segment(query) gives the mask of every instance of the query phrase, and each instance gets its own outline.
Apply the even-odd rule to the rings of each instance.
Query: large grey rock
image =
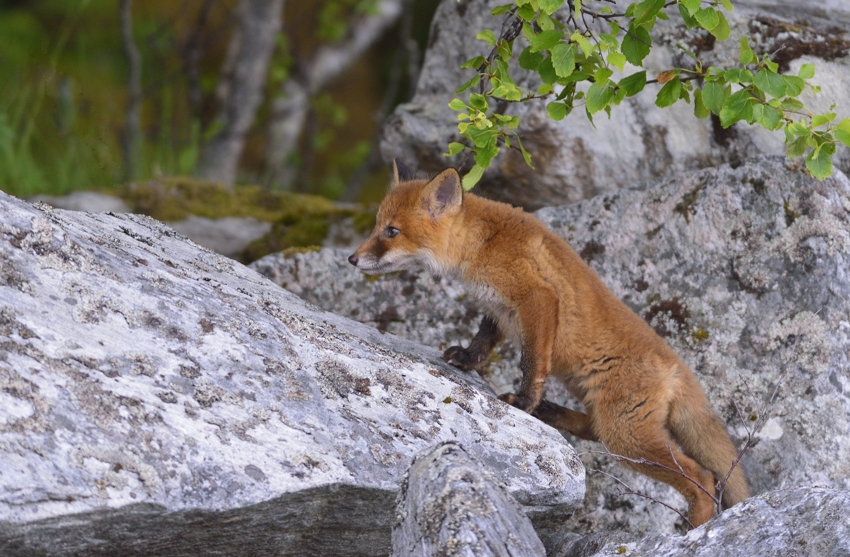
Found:
[[[392,534],[393,544],[393,557],[438,557],[449,555],[484,557],[545,557],[546,552],[531,523],[518,505],[486,468],[469,455],[459,444],[446,442],[420,452],[413,460],[401,483]]]
[[[813,557],[850,555],[850,523],[846,519],[850,510],[850,492],[825,488],[807,487],[767,493],[745,501],[711,522],[682,536],[655,534],[636,542],[610,541],[594,553],[580,555],[584,557],[622,556],[631,557],[678,557],[684,555],[695,557],[762,557],[785,556]]]
[[[520,115],[522,143],[533,155],[536,169],[529,168],[516,150],[504,149],[485,175],[480,187],[489,196],[531,209],[576,201],[687,170],[705,168],[759,154],[784,154],[784,135],[743,123],[724,130],[716,118],[699,120],[693,116],[693,106],[682,101],[662,110],[654,104],[659,85],[650,83],[644,92],[613,108],[610,120],[603,112],[596,115],[592,124],[580,108],[559,123],[548,118],[544,101],[517,103],[499,108],[500,112]],[[739,37],[748,36],[756,53],[773,52],[784,70],[795,74],[803,63],[816,63],[817,73],[812,81],[824,89],[817,97],[806,91],[804,101],[816,112],[828,112],[834,102],[840,117],[850,117],[850,39],[836,23],[850,25],[850,3],[837,0],[828,5],[799,1],[735,1],[736,10],[728,17],[733,36],[726,42],[716,42],[705,32],[685,29],[673,7],[670,22],[660,22],[653,31],[654,51],[644,62],[650,74],[694,64],[677,46],[695,51],[706,66],[732,67],[739,64]],[[434,173],[451,164],[460,164],[464,153],[448,160],[443,154],[449,141],[458,141],[456,113],[447,107],[457,87],[471,77],[471,71],[458,68],[463,61],[487,53],[486,43],[474,38],[478,30],[491,29],[498,35],[503,16],[494,19],[488,12],[503,0],[443,0],[432,22],[431,35],[414,99],[396,109],[383,130],[382,155],[387,162],[396,157]],[[839,168],[850,173],[850,151],[841,145],[834,159]],[[539,82],[526,83],[527,76],[518,68],[517,81],[535,90]],[[514,48],[516,53],[526,46],[521,36]],[[626,68],[626,75],[637,70]]]
[[[439,441],[456,440],[493,472],[543,532],[555,529],[583,498],[583,467],[572,448],[553,430],[495,399],[482,381],[444,366],[436,351],[319,310],[239,264],[200,247],[150,217],[69,212],[28,204],[0,193],[0,555],[386,555],[389,550],[393,500],[401,476],[413,454]]]
[[[738,404],[745,418],[759,415],[764,402],[778,386],[775,404],[768,410],[755,447],[743,458],[754,493],[813,484],[850,490],[850,238],[850,180],[840,172],[822,183],[777,158],[760,158],[733,168],[728,165],[679,175],[675,180],[655,183],[644,190],[625,190],[573,205],[543,209],[536,214],[579,252],[614,293],[654,326],[691,367],[740,446],[748,434],[734,404]],[[324,308],[440,348],[469,341],[477,329],[478,314],[458,283],[413,273],[372,278],[360,276],[345,262],[346,252],[328,250],[285,258],[273,256],[253,264],[258,270]],[[682,509],[682,499],[673,489],[616,466],[598,444],[573,439],[589,470],[587,498],[581,510],[565,524],[566,531],[585,534],[601,530],[674,531],[684,524],[674,512],[637,496],[622,496],[625,488],[604,475],[610,473],[624,480],[631,488]],[[515,348],[502,344],[489,364],[489,380],[497,393],[514,391],[519,375]],[[577,404],[557,381],[549,381],[547,398],[569,406]]]

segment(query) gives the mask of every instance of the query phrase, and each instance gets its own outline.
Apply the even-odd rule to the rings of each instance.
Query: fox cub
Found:
[[[696,527],[711,519],[714,509],[715,482],[726,475],[738,453],[690,369],[650,327],[614,295],[566,242],[525,211],[464,192],[457,171],[448,168],[431,180],[413,179],[395,163],[393,185],[378,210],[374,231],[348,260],[365,273],[380,274],[426,265],[436,273],[462,279],[478,299],[485,315],[479,330],[468,348],[453,346],[442,355],[447,362],[468,371],[480,364],[504,335],[520,345],[522,380],[518,392],[500,395],[500,399],[580,438],[604,443],[610,452],[633,460],[626,465],[676,488],[687,500],[689,521]],[[545,379],[553,372],[585,407],[584,414],[542,400]],[[749,489],[740,465],[733,470],[721,497],[726,508],[749,497]]]

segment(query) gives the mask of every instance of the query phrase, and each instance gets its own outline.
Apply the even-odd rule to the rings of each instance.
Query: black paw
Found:
[[[533,407],[533,402],[529,398],[522,395],[518,395],[513,393],[506,393],[498,396],[499,399],[519,409],[527,412],[531,408]]]
[[[445,351],[442,356],[442,359],[448,363],[465,371],[474,370],[481,361],[481,357],[460,346],[452,346]]]
[[[542,399],[540,402],[531,413],[535,417],[541,421],[550,425],[560,417],[564,408],[554,403]]]

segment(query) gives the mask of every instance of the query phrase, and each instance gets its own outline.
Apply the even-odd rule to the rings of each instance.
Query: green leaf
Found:
[[[582,51],[586,56],[590,56],[594,50],[593,46],[589,40],[578,31],[574,31],[572,35],[570,36],[570,40],[578,44]]]
[[[830,176],[833,172],[833,166],[831,157],[835,150],[835,143],[824,143],[819,146],[821,148],[815,150],[806,157],[806,166],[811,173],[817,178],[822,180]]]
[[[700,8],[700,0],[680,0],[679,4],[686,9],[689,14],[692,15],[696,13]]]
[[[681,2],[678,7],[680,15],[685,23],[686,27],[689,29],[700,26],[699,24],[693,16],[685,7]],[[697,2],[697,6],[700,4]]]
[[[723,5],[726,10],[731,13],[731,11],[732,13],[734,8],[730,0],[720,0],[722,5]]]
[[[702,119],[706,118],[712,113],[705,105],[702,99],[702,90],[696,89],[694,92],[694,114],[696,118]]]
[[[608,62],[616,67],[619,71],[623,71],[625,66],[626,60],[625,56],[621,52],[612,51],[608,53],[607,58]]]
[[[495,7],[491,12],[490,12],[492,16],[496,16],[501,15],[508,12],[514,7],[515,3],[510,3]]]
[[[563,36],[563,32],[559,30],[550,30],[548,31],[543,31],[537,34],[531,39],[530,44],[531,52],[538,52],[542,50],[548,50],[558,44]]]
[[[658,93],[655,103],[658,107],[662,108],[670,106],[679,100],[682,85],[679,78],[676,77],[665,84]]]
[[[802,65],[797,75],[802,79],[811,79],[815,74],[815,65],[808,63]]]
[[[622,42],[621,50],[630,64],[641,67],[643,59],[650,53],[651,38],[649,34],[643,27],[635,26],[633,22]]]
[[[488,107],[488,102],[486,97],[480,94],[474,93],[469,96],[469,103],[472,107],[477,109],[481,111],[486,111]]]
[[[546,31],[555,29],[555,22],[550,16],[545,13],[541,11],[537,16],[537,23],[541,30]]]
[[[782,110],[795,111],[801,110],[805,107],[803,103],[797,99],[791,98],[783,99],[780,106]]]
[[[739,58],[741,63],[745,65],[757,60],[757,58],[755,54],[752,50],[748,43],[748,37],[742,37],[739,41],[740,49],[740,53]]]
[[[805,153],[807,148],[808,136],[804,136],[798,138],[789,144],[786,150],[786,153],[789,158],[796,158],[801,156]]]
[[[753,78],[753,74],[749,70],[740,68],[731,68],[725,72],[725,78],[728,83],[748,83],[752,82]]]
[[[567,105],[562,102],[550,102],[547,106],[547,112],[550,118],[554,120],[559,121],[563,119],[567,115],[568,109]]]
[[[548,55],[540,64],[537,70],[543,82],[547,84],[552,84],[556,82],[558,78],[553,65],[552,57]]]
[[[477,68],[481,66],[487,59],[483,56],[477,56],[461,64],[460,68],[464,69],[467,68]]]
[[[779,127],[782,117],[782,113],[778,110],[768,105],[762,105],[760,104],[753,107],[753,116],[755,120],[766,129],[773,131]]]
[[[850,118],[844,118],[839,124],[834,131],[836,139],[846,146],[850,148]]]
[[[539,7],[542,11],[548,15],[550,15],[556,11],[563,3],[564,0],[539,0]]]
[[[448,152],[443,154],[446,156],[453,156],[463,151],[466,147],[462,144],[457,142],[451,142],[448,146]]]
[[[625,91],[627,96],[632,96],[642,91],[646,84],[646,71],[640,71],[625,78],[619,82],[618,86]]]
[[[518,145],[521,152],[525,162],[529,167],[534,168],[531,161],[531,154],[526,151],[523,146],[520,139],[519,135],[515,135]]]
[[[762,69],[756,73],[753,79],[754,84],[762,90],[776,98],[780,98],[785,96],[787,88],[786,83],[782,76],[767,69]]]
[[[484,168],[483,168],[477,164],[464,176],[462,181],[463,189],[467,191],[471,190],[480,180],[484,172]]]
[[[719,41],[725,41],[729,38],[731,34],[731,30],[727,20],[725,16],[722,12],[717,12],[719,19],[718,25],[708,31]]]
[[[816,114],[812,116],[812,127],[815,128],[823,125],[834,120],[836,117],[836,113],[828,113],[826,114]]]
[[[519,56],[518,61],[521,68],[532,71],[537,70],[544,58],[544,54],[537,52],[532,52],[530,47],[526,47]]]
[[[497,40],[492,30],[485,30],[480,32],[476,35],[476,39],[482,40],[486,41],[489,47],[495,46]]]
[[[589,113],[593,114],[601,110],[607,106],[614,93],[613,89],[609,86],[603,86],[597,83],[593,83],[589,88],[586,95],[586,108]]]
[[[521,19],[527,22],[531,22],[536,16],[537,12],[530,4],[526,4],[519,7],[517,13]]]
[[[704,8],[697,11],[694,16],[702,28],[710,31],[718,25],[720,21],[719,16],[719,12],[711,8]]]
[[[727,98],[719,114],[722,127],[727,128],[738,121],[743,120],[750,121],[753,116],[752,105],[750,101],[750,93],[746,90],[740,90]]]
[[[560,77],[565,77],[571,74],[575,68],[575,58],[577,47],[573,44],[557,43],[551,50],[551,54],[552,62],[556,75]]]
[[[715,114],[719,115],[723,105],[726,100],[727,96],[726,88],[717,82],[706,82],[702,91],[702,98],[703,102],[708,109]]]
[[[805,87],[805,82],[800,78],[795,76],[791,76],[783,75],[782,78],[785,81],[787,89],[787,95],[794,97],[800,95],[803,91]]]
[[[644,0],[644,1],[636,5],[634,11],[634,20],[633,25],[642,25],[649,22],[655,18],[658,13],[664,6],[666,0]]]
[[[447,105],[453,110],[463,110],[467,108],[467,105],[461,100],[457,98],[455,98]]]
[[[462,93],[472,87],[478,84],[480,80],[480,75],[476,74],[469,80],[464,84],[454,93],[458,95]]]

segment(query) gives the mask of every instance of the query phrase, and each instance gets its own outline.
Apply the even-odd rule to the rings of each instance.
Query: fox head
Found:
[[[460,178],[456,170],[446,169],[431,180],[409,179],[400,164],[393,162],[393,179],[390,190],[378,209],[375,228],[369,237],[348,259],[351,264],[368,274],[380,274],[403,270],[410,270],[426,265],[440,271],[451,265],[447,258],[452,235],[451,231],[463,209],[463,191]]]

